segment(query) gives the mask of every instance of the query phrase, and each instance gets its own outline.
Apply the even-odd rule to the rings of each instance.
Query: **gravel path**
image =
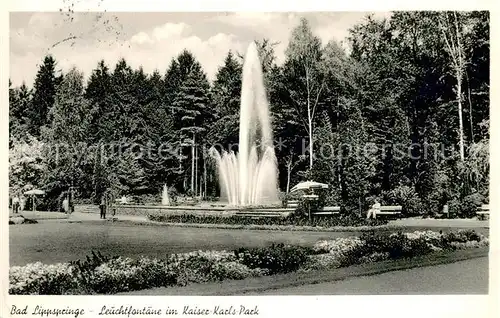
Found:
[[[405,295],[428,294],[488,294],[488,257],[483,257],[447,264],[417,268],[401,271],[394,271],[372,276],[356,277],[340,281],[286,288],[266,291],[253,294],[249,293],[245,295]]]

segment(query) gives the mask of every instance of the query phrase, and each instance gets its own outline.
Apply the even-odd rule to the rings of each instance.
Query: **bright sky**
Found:
[[[278,62],[283,61],[284,53],[291,31],[298,23],[301,16],[307,17],[315,34],[325,43],[332,39],[342,41],[348,34],[348,29],[365,18],[367,12],[299,13],[163,13],[125,12],[115,13],[85,12],[70,14],[62,12],[43,13],[13,12],[10,16],[10,77],[15,87],[24,81],[31,87],[39,64],[47,53],[53,54],[58,63],[58,68],[64,72],[74,65],[88,76],[99,60],[104,59],[112,69],[119,58],[124,57],[133,68],[142,65],[145,71],[150,73],[157,68],[163,76],[172,58],[176,56],[185,48],[191,51],[201,63],[211,80],[214,76],[217,70],[229,50],[243,52],[250,41],[266,37],[280,43],[276,48]],[[377,17],[389,16],[385,12],[374,13]]]

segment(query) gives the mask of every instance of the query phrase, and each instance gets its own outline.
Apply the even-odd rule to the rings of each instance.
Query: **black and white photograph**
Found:
[[[106,2],[101,0],[96,11],[77,11],[71,1],[60,1],[60,11],[9,12],[8,255],[8,295],[250,296],[283,295],[481,295],[489,294],[490,228],[490,11],[178,12],[115,12],[104,9]],[[162,308],[162,315],[260,315],[258,306],[176,306],[173,302]],[[92,315],[156,315],[156,308],[118,306],[95,309]],[[27,312],[43,316],[45,308],[30,306]],[[10,314],[22,314],[23,306],[8,307]],[[58,313],[79,316],[63,305]]]

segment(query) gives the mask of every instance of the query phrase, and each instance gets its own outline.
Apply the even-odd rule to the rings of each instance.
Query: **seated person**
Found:
[[[372,219],[376,219],[376,215],[379,211],[380,213],[381,205],[376,199],[375,202],[368,211],[367,215],[367,219],[374,218]]]

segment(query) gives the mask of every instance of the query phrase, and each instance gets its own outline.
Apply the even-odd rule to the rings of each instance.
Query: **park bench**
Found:
[[[477,214],[480,219],[485,219],[489,217],[490,212],[489,205],[480,205],[482,206],[478,206],[476,214]]]
[[[402,206],[381,206],[380,211],[377,211],[376,213],[376,217],[383,216],[388,216],[392,217],[401,215],[402,211]]]
[[[298,208],[299,204],[299,201],[297,200],[289,200],[291,201],[287,201],[286,206],[288,208]]]
[[[197,200],[195,198],[191,197],[183,197],[178,199],[178,203],[182,205],[186,205],[193,206],[197,204]]]

